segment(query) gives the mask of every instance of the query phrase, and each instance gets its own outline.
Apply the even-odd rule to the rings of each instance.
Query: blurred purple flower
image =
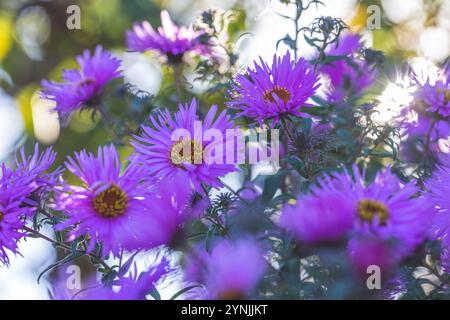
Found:
[[[352,227],[356,210],[356,203],[347,196],[342,195],[352,190],[345,189],[348,184],[334,180],[330,177],[327,177],[321,181],[320,187],[313,186],[310,194],[298,197],[296,201],[295,205],[285,205],[280,220],[280,225],[285,229],[291,232],[298,241],[309,243],[338,240],[342,237],[348,234]]]
[[[168,110],[163,111],[156,117],[150,116],[153,127],[142,126],[142,134],[136,137],[132,143],[138,157],[145,167],[148,174],[156,179],[162,179],[175,178],[178,184],[192,184],[196,191],[203,193],[201,183],[218,188],[221,185],[218,178],[237,169],[234,164],[226,164],[227,152],[225,142],[227,135],[226,130],[233,128],[234,124],[225,111],[221,112],[216,119],[218,107],[214,104],[208,112],[205,118],[201,123],[197,113],[197,103],[194,98],[190,104],[180,105],[180,109],[172,117]],[[202,134],[209,129],[214,129],[221,132],[224,140],[208,142],[203,139]],[[222,157],[216,162],[209,158],[207,151],[215,146],[222,148]],[[184,130],[189,132],[189,136],[176,141],[172,141],[172,135],[177,130]]]
[[[450,78],[445,78],[432,83],[428,80],[424,85],[420,87],[416,94],[416,100],[422,105],[424,109],[420,111],[427,113],[432,113],[440,116],[445,118],[450,116]]]
[[[450,272],[450,259],[447,258],[450,256],[450,196],[449,198],[450,190],[450,155],[447,155],[440,158],[441,164],[435,172],[431,179],[426,182],[426,186],[428,190],[428,195],[436,209],[431,230],[431,235],[433,239],[441,240],[443,249],[442,261],[447,272]]]
[[[387,273],[393,265],[412,253],[416,247],[425,239],[433,209],[425,197],[417,197],[420,189],[411,182],[404,184],[391,172],[390,168],[377,174],[374,181],[368,185],[364,182],[366,178],[354,167],[354,179],[349,179],[353,192],[346,195],[353,198],[357,203],[357,209],[352,238],[349,245],[349,251],[354,267],[365,274],[367,267],[371,264],[380,266]]]
[[[405,124],[409,136],[423,136],[430,140],[430,142],[435,142],[441,138],[445,139],[450,136],[450,126],[449,122],[450,110],[450,67],[439,69],[440,79],[434,82],[429,79],[416,91],[412,105],[403,112],[408,112],[415,111],[417,114],[417,120]]]
[[[26,235],[22,229],[26,223],[24,219],[25,216],[29,216],[32,209],[28,207],[24,207],[22,204],[32,190],[30,178],[23,176],[16,175],[11,169],[7,168],[5,164],[2,163],[0,175],[0,263],[9,267],[9,259],[7,251],[9,251],[15,254],[20,254],[18,251],[17,242]]]
[[[420,190],[411,183],[403,184],[389,169],[376,175],[375,180],[369,184],[365,184],[365,177],[355,165],[353,171],[354,178],[347,172],[337,174],[334,178],[328,177],[322,180],[321,187],[312,187],[312,194],[298,198],[295,206],[285,206],[280,222],[283,227],[292,232],[298,240],[306,242],[314,242],[336,240],[345,235],[350,237],[348,249],[351,260],[356,269],[365,273],[366,268],[372,263],[389,269],[402,259],[412,253],[416,246],[424,240],[433,209],[427,200],[423,197],[416,197]]]
[[[202,55],[207,55],[211,52],[208,45],[202,42],[202,38],[204,32],[194,30],[192,26],[187,27],[183,26],[179,27],[173,23],[168,12],[164,10],[161,13],[161,22],[162,26],[155,31],[148,20],[134,25],[132,30],[127,32],[127,45],[130,50],[135,51],[144,52],[148,50],[155,50],[160,54],[167,57],[168,61],[173,64],[181,63],[185,54],[191,52]]]
[[[161,182],[157,189],[142,181],[146,171],[133,160],[121,175],[120,159],[115,147],[111,146],[99,147],[97,157],[83,150],[74,156],[76,160],[70,157],[65,166],[83,182],[83,187],[65,185],[60,196],[58,206],[68,214],[68,219],[57,226],[58,231],[73,226],[71,233],[72,238],[86,234],[90,235],[91,240],[87,251],[92,251],[97,241],[103,244],[104,254],[111,252],[116,256],[121,249],[130,250],[154,247],[166,243],[170,240],[184,216],[184,211],[189,195],[189,190],[181,186],[175,191],[168,186],[172,181]]]
[[[398,260],[397,254],[393,244],[381,239],[366,237],[360,238],[352,238],[348,245],[348,249],[351,260],[357,276],[366,277],[367,275],[367,268],[370,266],[376,266],[380,268],[382,278],[387,280]]]
[[[266,268],[266,264],[263,252],[259,245],[254,240],[248,239],[241,239],[235,242],[222,241],[213,248],[211,254],[201,251],[191,255],[185,275],[187,281],[198,282],[204,283],[208,293],[206,298],[213,299],[242,299],[247,297],[252,293],[263,276]]]
[[[93,55],[87,50],[81,55],[76,58],[79,65],[80,69],[64,70],[62,77],[64,82],[60,83],[44,80],[42,82],[42,97],[55,101],[56,105],[54,109],[58,114],[63,125],[67,125],[70,115],[75,111],[83,107],[83,105],[96,103],[96,100],[100,95],[105,85],[110,81],[120,76],[120,61],[112,56],[110,52],[106,51],[100,46],[97,46]]]
[[[301,107],[311,107],[307,100],[313,96],[320,85],[318,82],[319,78],[306,60],[302,58],[295,62],[291,61],[290,53],[288,52],[282,57],[274,56],[271,68],[260,57],[260,66],[255,61],[255,69],[248,68],[246,74],[240,74],[235,77],[235,82],[232,87],[230,94],[232,100],[226,104],[231,108],[239,110],[238,116],[245,116],[257,120],[262,127],[263,121],[272,119],[274,125],[283,116],[289,115],[309,117],[301,111]]]
[[[335,43],[327,51],[327,56],[343,56],[352,60],[351,64],[346,60],[342,59],[331,62],[322,66],[320,70],[323,74],[327,75],[330,80],[331,86],[327,94],[330,101],[335,102],[341,102],[345,97],[350,96],[360,95],[366,88],[372,84],[376,74],[372,68],[363,61],[355,59],[353,57],[361,47],[361,39],[360,35],[351,33],[346,33]]]
[[[59,178],[63,170],[60,168],[50,171],[51,167],[55,161],[56,157],[56,152],[53,151],[52,147],[47,148],[44,152],[40,153],[39,150],[39,146],[36,142],[34,152],[32,155],[27,156],[25,152],[25,148],[21,148],[19,152],[16,156],[13,164],[16,174],[30,179],[30,185],[32,189],[31,193],[36,194],[39,199],[42,200],[46,193],[52,192],[59,182]],[[36,205],[36,202],[28,196],[27,204],[32,205]]]

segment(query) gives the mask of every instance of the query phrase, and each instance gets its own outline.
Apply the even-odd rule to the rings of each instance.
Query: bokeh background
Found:
[[[53,145],[59,155],[58,163],[62,163],[65,155],[81,148],[93,149],[109,140],[109,134],[86,113],[76,114],[67,129],[61,130],[57,117],[49,112],[52,104],[39,98],[38,93],[41,80],[45,78],[58,79],[62,69],[76,67],[74,57],[87,48],[91,49],[100,43],[123,60],[123,71],[126,81],[141,90],[157,95],[166,87],[169,80],[168,70],[159,64],[155,57],[127,52],[124,45],[126,32],[135,21],[148,20],[156,27],[160,24],[160,9],[167,9],[178,24],[192,23],[202,10],[217,7],[232,12],[233,24],[229,31],[230,40],[235,41],[234,51],[239,56],[238,65],[242,69],[259,56],[269,61],[276,52],[283,53],[288,49],[282,42],[277,48],[277,42],[287,34],[293,34],[293,23],[282,16],[294,16],[293,7],[274,0],[85,0],[76,1],[56,0],[52,1],[0,0],[0,161],[9,161],[12,152],[23,144],[29,149],[36,140],[45,145]],[[366,46],[384,51],[390,70],[380,75],[375,85],[383,94],[377,98],[381,112],[379,121],[388,121],[410,97],[407,92],[398,82],[400,71],[397,66],[400,62],[409,61],[426,76],[435,64],[443,62],[450,54],[450,0],[384,0],[380,1],[324,0],[325,6],[313,7],[302,17],[301,24],[306,27],[315,18],[323,15],[338,17],[344,20],[352,31],[363,33]],[[37,275],[48,265],[56,260],[58,253],[48,244],[38,239],[28,239],[20,244],[23,257],[18,256],[12,259],[10,268],[0,267],[0,299],[48,299],[48,280],[43,279],[39,285],[36,281]],[[81,30],[68,30],[66,23],[68,17],[67,8],[75,3],[81,10]],[[373,5],[379,6],[381,15],[380,29],[367,29],[368,10]],[[200,94],[207,89],[205,84],[195,80],[195,73],[191,70],[186,70],[186,77],[193,86],[186,89],[193,94]],[[298,51],[306,57],[313,55],[312,49],[300,40]],[[226,96],[214,96],[214,102],[222,106]],[[142,265],[148,264],[152,257],[141,256],[139,260]],[[161,290],[163,296],[174,288],[176,283]],[[85,272],[94,272],[87,267],[79,262]],[[130,151],[124,145],[120,151],[125,154]],[[230,177],[231,182],[239,177]]]

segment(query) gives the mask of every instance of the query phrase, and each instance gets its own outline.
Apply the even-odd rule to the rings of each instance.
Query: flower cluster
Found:
[[[45,199],[47,195],[55,185],[57,176],[61,171],[58,169],[52,172],[49,171],[55,159],[56,154],[50,147],[42,154],[39,153],[38,145],[36,145],[34,154],[27,157],[22,147],[12,166],[8,167],[3,163],[1,168],[0,183],[0,263],[8,266],[9,262],[7,250],[15,254],[19,253],[17,243],[26,236],[24,229],[26,226],[26,218],[31,217],[41,204],[40,201]]]
[[[335,241],[341,238],[349,238],[348,249],[350,258],[353,264],[360,272],[364,273],[369,265],[377,265],[387,272],[392,269],[400,259],[412,253],[416,246],[422,242],[426,235],[433,210],[428,200],[422,197],[416,197],[420,190],[411,183],[404,185],[394,176],[390,170],[377,174],[374,181],[367,185],[358,168],[353,167],[354,178],[348,172],[340,173],[333,178],[328,176],[322,180],[320,187],[314,187],[311,194],[297,199],[297,205],[288,205],[284,208],[280,223],[286,229],[293,232],[298,241],[312,244],[327,241]]]
[[[448,297],[450,242],[450,159],[429,146],[439,138],[449,139],[450,98],[448,70],[435,82],[428,81],[416,91],[413,104],[406,109],[418,113],[418,126],[427,139],[423,140],[421,162],[400,159],[397,155],[412,131],[405,132],[401,123],[382,125],[372,122],[373,105],[362,98],[377,74],[374,62],[364,58],[361,35],[341,32],[340,19],[324,18],[318,20],[323,37],[305,38],[318,52],[310,59],[300,58],[296,41],[286,36],[289,49],[284,55],[275,54],[271,63],[261,58],[243,72],[235,74],[214,69],[217,64],[198,64],[209,69],[211,78],[220,73],[217,87],[203,95],[177,89],[186,84],[179,81],[170,96],[164,96],[171,86],[157,94],[162,107],[153,103],[127,105],[129,95],[136,97],[125,82],[114,95],[108,95],[107,86],[111,81],[127,82],[121,75],[121,61],[98,45],[92,55],[88,50],[78,57],[79,70],[63,71],[63,83],[42,80],[42,97],[52,100],[63,124],[67,124],[74,112],[88,108],[101,113],[104,127],[114,138],[94,147],[95,138],[74,152],[69,148],[39,150],[37,143],[31,156],[22,148],[10,162],[2,163],[0,171],[0,263],[9,267],[11,254],[20,254],[19,242],[26,237],[42,238],[63,251],[64,257],[43,271],[58,268],[83,256],[89,257],[98,274],[85,276],[81,291],[68,290],[65,276],[58,270],[58,278],[50,279],[52,299],[138,300],[161,297],[158,286],[176,279],[179,290],[171,298],[226,299],[372,298],[379,293],[367,290],[366,279],[369,268],[375,266],[382,271],[383,297],[420,291],[422,280],[416,271],[426,269],[436,278],[435,287],[422,295],[428,297]],[[217,43],[207,37],[218,34],[213,14],[204,14],[203,19],[210,30],[175,25],[164,10],[161,14],[161,26],[156,30],[147,22],[136,24],[126,35],[126,45],[130,51],[156,51],[181,78],[187,54],[199,60],[211,57]],[[278,153],[270,175],[260,173],[268,165],[236,160],[257,150],[255,159],[263,159],[262,152]],[[119,111],[126,113],[129,109],[138,114],[133,118],[108,118]],[[149,256],[156,257],[155,262],[142,269],[138,263]],[[265,135],[271,136],[270,142],[251,139]],[[437,163],[428,160],[428,152],[432,153]],[[234,144],[238,139],[244,146]]]

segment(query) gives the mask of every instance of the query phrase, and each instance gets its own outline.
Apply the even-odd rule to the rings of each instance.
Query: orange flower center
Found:
[[[361,200],[358,205],[358,217],[362,220],[371,223],[373,222],[375,216],[379,217],[378,218],[378,223],[383,226],[385,225],[389,217],[389,212],[386,206],[382,203],[377,201],[371,200]]]
[[[92,79],[84,79],[78,83],[78,86],[81,87],[87,86],[92,84],[96,82]]]
[[[96,213],[105,218],[112,218],[117,217],[123,215],[128,205],[128,199],[127,195],[118,185],[112,184],[109,188],[99,193],[92,201],[93,207]]]
[[[277,100],[274,98],[274,94],[286,104],[289,102],[291,96],[288,90],[285,88],[278,86],[273,86],[275,87],[271,90],[267,90],[264,95],[263,98],[265,103],[271,102],[275,103],[276,101]]]
[[[442,94],[443,92],[444,96],[444,102],[446,105],[449,101],[450,103],[450,90],[448,89],[438,88],[437,90],[438,94]]]
[[[241,300],[245,299],[245,294],[238,290],[230,290],[223,292],[219,293],[218,298],[221,300]]]

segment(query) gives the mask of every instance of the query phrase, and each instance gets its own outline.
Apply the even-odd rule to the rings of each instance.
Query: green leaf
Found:
[[[182,289],[173,295],[169,300],[174,300],[183,294],[195,288],[200,288],[203,286],[199,285],[192,285],[187,287],[186,287]]]
[[[276,48],[278,48],[279,44],[282,42],[286,44],[290,49],[295,50],[295,41],[287,34],[285,37],[277,41]]]
[[[133,253],[121,267],[118,271],[117,275],[120,277],[122,277],[127,273],[131,266],[133,262],[136,255],[142,251],[140,250],[138,250],[134,253]]]
[[[37,279],[37,282],[39,285],[41,277],[47,272],[57,267],[74,260],[82,256],[85,253],[75,252],[67,256],[61,260],[57,262],[46,267],[39,275]]]
[[[289,171],[287,170],[280,170],[274,175],[268,176],[264,181],[264,185],[263,192],[261,198],[261,204],[265,207],[271,201],[279,187],[283,179]]]
[[[211,252],[210,251],[212,244],[214,238],[216,233],[216,227],[214,224],[208,231],[206,236],[205,245],[205,249],[207,252]]]
[[[148,294],[149,294],[156,300],[161,300],[161,296],[158,290],[154,287],[154,288],[150,290]]]

